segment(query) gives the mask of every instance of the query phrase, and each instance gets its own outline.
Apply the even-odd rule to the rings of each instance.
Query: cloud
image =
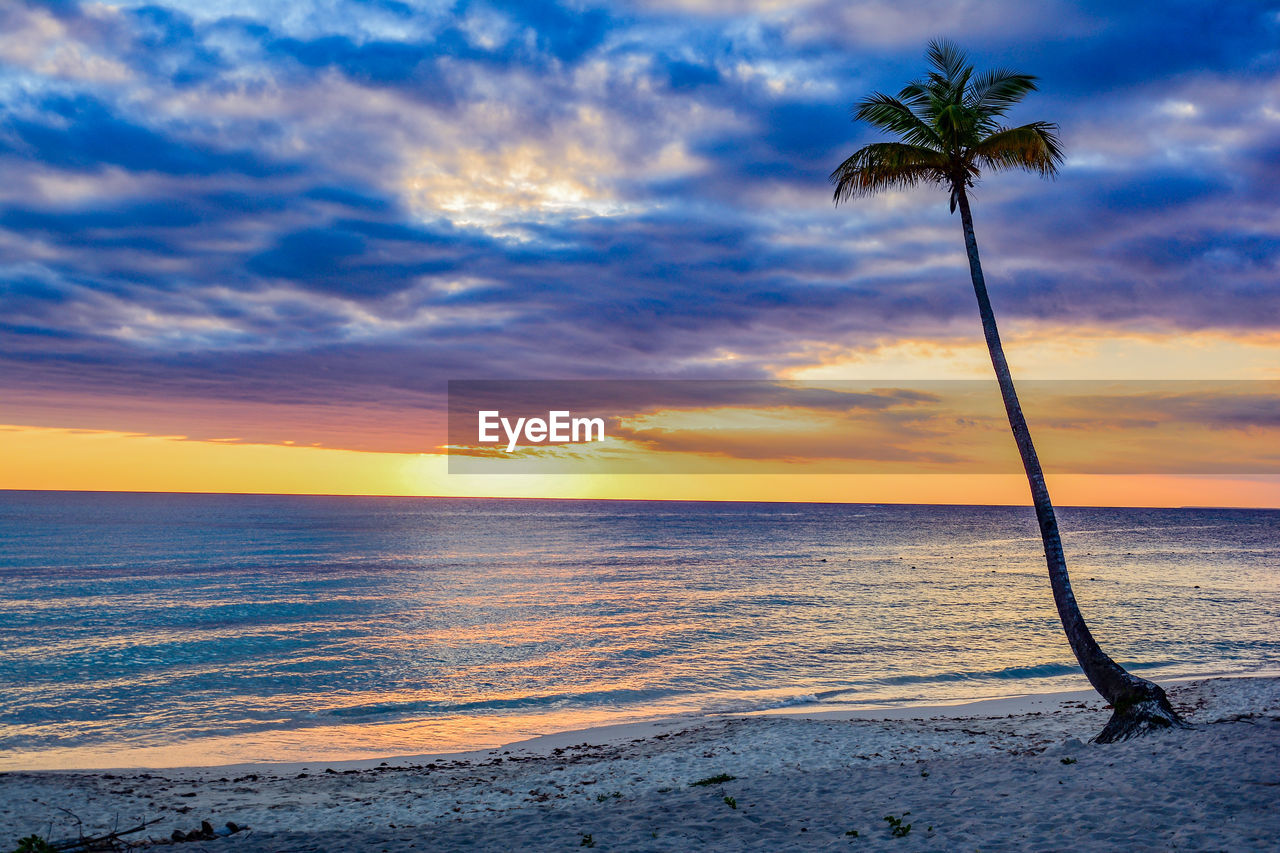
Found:
[[[21,108],[5,121],[0,139],[0,153],[37,162],[46,167],[75,171],[96,171],[112,166],[139,173],[157,172],[171,175],[208,176],[220,173],[233,173],[259,178],[278,173],[283,168],[250,151],[222,151],[155,131],[120,117],[99,100],[87,96],[67,97],[53,96]],[[33,117],[21,117],[24,112]]]
[[[510,464],[487,468],[491,473],[716,472],[760,472],[756,462],[789,463],[820,473],[1018,473],[1021,469],[993,381],[936,381],[894,386],[868,382],[809,383],[750,381],[598,381],[548,382],[508,380],[492,382],[450,382],[449,455],[506,459]],[[1021,398],[1033,417],[1038,444],[1054,473],[1260,473],[1273,471],[1280,458],[1274,451],[1280,414],[1276,381],[1197,382],[1044,381],[1021,383]],[[574,417],[599,417],[607,424],[605,445],[520,443],[522,452],[511,456],[476,441],[480,411],[495,411],[510,423],[562,410]]]
[[[39,395],[178,397],[256,404],[285,399],[304,407],[420,393],[438,402],[449,377],[767,377],[897,341],[977,335],[959,226],[936,192],[899,193],[833,209],[826,175],[845,154],[878,136],[849,122],[849,103],[873,89],[892,91],[921,70],[921,41],[944,30],[970,44],[980,64],[1008,64],[1040,74],[1042,89],[1014,117],[1059,120],[1071,159],[1055,184],[1017,175],[987,176],[976,190],[978,235],[995,305],[1005,323],[1173,334],[1192,330],[1273,331],[1280,327],[1280,235],[1270,191],[1280,179],[1280,63],[1273,47],[1277,21],[1264,5],[1241,4],[1209,15],[1192,8],[1074,4],[1047,15],[1012,3],[976,15],[969,4],[675,4],[461,3],[444,10],[394,2],[258,3],[227,13],[204,3],[12,5],[5,9],[0,84],[11,107],[0,126],[0,383],[34,406]]]

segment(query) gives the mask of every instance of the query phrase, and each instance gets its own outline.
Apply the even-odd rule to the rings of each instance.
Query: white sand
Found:
[[[28,833],[75,835],[75,826],[57,806],[77,813],[88,832],[139,818],[162,818],[150,832],[156,839],[209,822],[249,824],[253,831],[225,839],[176,845],[183,853],[204,851],[559,850],[578,849],[588,833],[597,850],[1153,850],[1280,850],[1280,677],[1214,679],[1171,686],[1170,696],[1195,727],[1110,746],[1081,744],[1102,728],[1108,714],[1091,692],[880,713],[774,714],[605,728],[542,738],[494,751],[451,757],[405,759],[308,766],[304,778],[296,765],[151,771],[11,773],[0,775],[0,849]],[[910,834],[894,838],[885,816],[905,817]],[[738,777],[722,784],[691,787],[690,782],[723,773]]]

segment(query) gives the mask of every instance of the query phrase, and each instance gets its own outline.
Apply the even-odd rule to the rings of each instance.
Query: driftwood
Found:
[[[248,826],[228,822],[222,827],[215,829],[209,821],[202,821],[200,828],[189,832],[176,830],[167,838],[160,839],[128,840],[123,836],[135,834],[160,821],[155,819],[124,830],[115,830],[101,835],[88,837],[82,835],[74,839],[64,839],[47,842],[48,848],[59,853],[114,853],[146,847],[196,841],[212,840],[249,830]]]
[[[59,853],[82,853],[86,851],[115,851],[137,846],[123,839],[124,836],[143,831],[148,826],[155,823],[160,819],[146,821],[133,828],[122,830],[117,830],[98,836],[86,837],[82,835],[78,838],[58,840],[48,842],[48,846]]]

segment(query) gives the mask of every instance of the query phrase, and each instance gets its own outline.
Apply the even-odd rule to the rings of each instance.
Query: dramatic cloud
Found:
[[[576,3],[263,2],[9,3],[0,13],[0,375],[9,421],[141,430],[166,406],[250,429],[254,405],[278,425],[281,405],[300,407],[288,434],[343,446],[389,445],[371,420],[335,414],[344,405],[439,414],[446,378],[765,377],[898,340],[977,334],[958,226],[936,192],[901,193],[833,209],[827,175],[846,153],[875,136],[848,121],[849,103],[874,89],[893,91],[919,71],[924,40],[943,34],[963,41],[980,65],[1009,65],[1041,75],[1041,89],[1012,118],[1059,120],[1069,159],[1057,182],[999,175],[978,188],[976,217],[996,306],[1008,321],[1170,334],[1196,330],[1280,332],[1280,226],[1273,197],[1280,175],[1280,6],[1174,4],[901,2],[725,3],[661,0],[604,6]],[[135,422],[111,399],[137,400]]]
[[[681,381],[646,380],[482,381],[449,382],[449,468],[459,473],[705,472],[710,459],[718,463],[716,473],[760,473],[759,462],[781,462],[807,473],[1021,473],[1021,465],[1008,434],[1006,416],[992,380],[933,381],[894,385],[867,381],[806,382],[745,380]],[[1270,474],[1280,470],[1280,381],[1079,381],[1021,382],[1021,398],[1033,412],[1038,444],[1047,450],[1051,473],[1164,474]],[[551,411],[561,411],[560,419],[599,418],[609,439],[601,444],[574,437],[563,427],[559,439],[545,434],[526,439],[518,424],[533,418],[549,422]],[[507,445],[499,448],[479,436],[482,411],[492,428],[490,437]]]

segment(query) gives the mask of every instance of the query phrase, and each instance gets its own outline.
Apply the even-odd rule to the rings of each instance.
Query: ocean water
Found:
[[[819,709],[979,698],[1085,687],[1053,611],[1034,516],[1029,508],[736,503],[626,502],[0,492],[0,769],[183,765],[275,760],[308,762],[489,747],[546,732],[663,716],[803,706]],[[1066,508],[1059,513],[1078,599],[1098,639],[1113,657],[1149,678],[1280,669],[1280,512],[1260,510]]]

